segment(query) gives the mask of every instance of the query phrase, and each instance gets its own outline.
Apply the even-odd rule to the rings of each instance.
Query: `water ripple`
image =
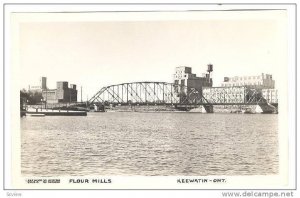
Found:
[[[135,175],[156,176],[179,175],[265,175],[278,173],[278,152],[277,115],[208,114],[170,113],[137,113],[115,112],[113,113],[91,113],[86,117],[26,117],[21,119],[21,133],[22,149],[21,156],[22,174],[35,176],[86,175]]]

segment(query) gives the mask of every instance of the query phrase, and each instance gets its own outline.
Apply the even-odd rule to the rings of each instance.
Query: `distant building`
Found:
[[[249,91],[249,88],[242,86],[240,87],[207,87],[203,88],[203,92],[202,93],[204,98],[210,103],[244,103],[247,99],[246,92]]]
[[[42,92],[43,89],[44,91],[47,87],[47,78],[45,77],[40,77],[39,84],[40,85],[32,85],[34,86],[29,85],[29,91],[34,92]]]
[[[224,77],[224,82],[220,85],[223,87],[241,86],[245,86],[249,88],[264,89],[274,89],[275,85],[275,81],[272,78],[272,76],[273,75],[261,73],[263,74],[256,76],[242,76],[228,77]]]
[[[276,89],[262,89],[262,95],[264,99],[267,99],[265,100],[269,103],[278,103],[278,90]]]
[[[194,75],[192,72],[192,68],[191,67],[181,66],[180,67],[176,67],[174,77],[174,84],[177,85],[181,85],[182,87],[180,91],[183,92],[181,91],[187,92],[186,87],[190,88],[194,88],[201,92],[202,91],[202,87],[212,87],[213,82],[212,79],[209,74],[203,74],[202,77],[197,77],[195,73]]]
[[[233,91],[225,91],[230,94],[234,94],[230,97],[236,99],[241,96],[241,101],[245,99],[242,93],[244,91],[238,91],[237,87],[240,87],[243,89],[248,90],[252,89],[253,90],[259,91],[262,95],[263,98],[269,103],[278,103],[278,90],[273,88],[275,88],[275,82],[272,78],[272,76],[273,75],[261,73],[263,74],[256,76],[242,76],[228,77],[224,77],[224,82],[220,85],[224,88],[236,87],[235,89],[229,89]],[[204,95],[208,96],[209,97],[210,92],[206,89]]]
[[[42,91],[43,99],[48,103],[58,103],[77,102],[77,94],[76,85],[71,83],[69,88],[68,83],[67,81],[59,81],[61,82],[57,82],[57,84],[56,89],[47,89]]]

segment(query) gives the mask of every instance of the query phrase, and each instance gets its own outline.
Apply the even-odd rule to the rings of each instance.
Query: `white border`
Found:
[[[6,21],[6,25],[9,24],[9,16],[8,16],[10,12],[50,12],[57,11],[55,12],[66,11],[93,11],[97,10],[106,11],[119,10],[117,11],[134,10],[141,10],[141,8],[145,10],[153,11],[159,7],[163,10],[195,10],[199,9],[203,10],[203,5],[186,5],[188,6],[181,5],[177,6],[163,5],[158,6],[154,5],[141,6],[139,5],[118,6],[110,5],[101,6],[93,5],[92,6],[86,5],[68,6],[66,5],[62,6],[46,5],[48,6],[35,5],[25,6],[27,5],[17,6],[12,6],[10,5],[6,7],[5,17]],[[229,5],[231,6],[224,5],[222,6],[208,5],[206,10],[230,9],[234,8],[243,9],[274,9],[285,8],[289,10],[289,24],[288,28],[289,32],[289,48],[293,52],[295,48],[294,35],[294,8],[290,6],[284,5],[250,5],[252,6],[246,5],[241,6],[237,5]],[[293,118],[295,115],[295,105],[294,101],[295,91],[295,75],[294,77],[295,68],[289,66],[289,110],[289,117]],[[10,147],[9,142],[11,142],[10,135],[6,133],[6,159],[6,185],[11,182],[7,179],[12,177],[8,174],[12,172],[7,169],[11,167],[10,158]],[[5,75],[6,77],[6,85],[5,83],[6,91],[6,107],[10,107],[9,98],[9,90],[10,85],[9,74],[10,72],[8,67],[6,67]],[[291,127],[289,130],[289,140],[294,140],[294,130],[295,126],[294,119],[289,119],[289,126]],[[294,156],[294,150],[295,146],[294,141],[289,141],[290,152],[290,156]],[[289,53],[289,65],[295,65],[295,58],[294,53]],[[293,183],[294,181],[295,172],[291,171],[289,174],[289,183]],[[289,169],[294,170],[295,159],[290,157],[290,165]],[[10,40],[6,38],[6,45],[5,51],[9,52]],[[7,52],[6,54],[5,66],[10,65],[9,60],[9,54]],[[5,35],[10,35],[10,28],[5,27]],[[10,123],[9,116],[5,116],[5,122]],[[6,132],[10,130],[9,128],[6,128]],[[6,127],[10,127],[7,123]],[[7,189],[11,186],[6,186]]]

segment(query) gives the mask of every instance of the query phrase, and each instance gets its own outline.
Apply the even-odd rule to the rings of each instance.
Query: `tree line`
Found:
[[[29,105],[35,105],[41,103],[42,98],[43,100],[42,94],[41,92],[37,92],[27,91],[24,89],[22,90],[20,90],[20,104],[25,103]]]

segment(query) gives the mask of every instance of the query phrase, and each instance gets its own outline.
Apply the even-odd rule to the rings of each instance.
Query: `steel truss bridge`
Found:
[[[135,82],[131,83],[125,83],[107,86],[102,88],[89,100],[89,104],[120,105],[173,105],[179,108],[187,107],[191,108],[195,108],[201,105],[205,106],[222,105],[258,105],[262,106],[266,105],[270,105],[262,96],[260,92],[254,89],[249,89],[245,87],[219,87],[205,88],[202,90],[197,90],[193,88],[165,82]]]

